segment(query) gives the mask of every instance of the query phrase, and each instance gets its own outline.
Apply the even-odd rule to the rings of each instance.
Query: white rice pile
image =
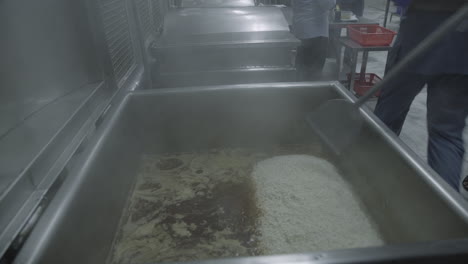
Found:
[[[261,243],[267,254],[277,254],[305,252],[374,246],[382,245],[383,242],[377,231],[361,207],[350,186],[339,174],[334,166],[325,160],[316,157],[303,155],[293,155],[289,156],[280,156],[265,160],[257,164],[252,174],[256,184],[259,206],[263,213],[259,221],[259,230],[262,234]]]

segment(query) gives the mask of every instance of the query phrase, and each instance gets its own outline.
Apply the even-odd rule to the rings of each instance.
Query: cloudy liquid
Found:
[[[188,261],[229,257],[250,256],[305,252],[329,247],[330,242],[325,236],[331,232],[336,239],[336,230],[323,230],[321,238],[304,236],[299,239],[300,233],[309,234],[316,229],[297,231],[303,229],[311,229],[311,222],[320,221],[319,226],[323,227],[323,218],[314,219],[311,215],[301,215],[301,205],[324,203],[320,208],[327,208],[327,200],[317,201],[318,196],[308,195],[306,184],[315,185],[309,181],[304,181],[304,170],[297,176],[287,174],[291,164],[286,164],[295,157],[287,155],[301,154],[303,158],[310,154],[321,155],[321,149],[316,146],[283,146],[264,151],[240,149],[223,149],[200,152],[160,155],[148,155],[143,157],[141,168],[134,190],[129,199],[110,257],[110,263],[133,263],[137,264],[179,261]],[[301,192],[290,197],[288,187],[277,181],[283,177],[291,177],[291,184],[303,185]],[[355,241],[349,246],[380,244],[378,239],[370,241]],[[370,225],[366,217],[358,212],[358,220],[365,219],[362,229],[366,229]],[[356,201],[353,208],[335,208],[335,210],[360,210]],[[307,164],[307,169],[313,168],[319,163]],[[275,160],[279,157],[289,157],[287,161]],[[322,169],[322,173],[327,180],[329,175]],[[318,157],[314,162],[327,162]],[[346,238],[344,245],[355,238]],[[291,221],[295,217],[300,217],[301,221]],[[286,171],[280,169],[282,165],[286,165]],[[306,213],[311,214],[310,208],[306,208]],[[272,192],[278,192],[278,196],[272,196]],[[349,194],[341,197],[349,200]],[[307,243],[303,242],[309,239],[314,241]],[[349,201],[342,206],[350,206]],[[341,187],[349,188],[342,183]],[[314,186],[309,186],[313,192]],[[332,205],[336,207],[337,200]],[[354,227],[360,224],[354,223]]]

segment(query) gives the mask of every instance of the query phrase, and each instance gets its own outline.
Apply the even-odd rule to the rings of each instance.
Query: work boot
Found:
[[[461,184],[460,191],[461,196],[467,200],[468,202],[468,176],[466,176],[462,182]]]
[[[464,189],[464,190],[468,192],[468,176],[466,176],[462,183],[462,185]]]

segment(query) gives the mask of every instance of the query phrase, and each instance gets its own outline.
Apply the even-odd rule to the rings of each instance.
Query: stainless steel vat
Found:
[[[194,7],[242,7],[255,6],[255,1],[253,0],[183,0],[181,3],[181,7],[189,7],[187,8]]]
[[[158,63],[159,70],[153,79],[161,86],[168,87],[186,85],[193,86],[211,84],[224,84],[281,81],[293,81],[295,77],[294,70],[294,53],[299,41],[289,32],[289,26],[280,9],[275,7],[245,7],[243,8],[188,8],[172,10],[166,17],[163,32],[160,39],[156,41],[152,48]]]
[[[296,126],[304,121],[304,115],[326,100],[334,98],[354,99],[341,85],[334,83],[285,83],[281,84],[256,84],[231,86],[166,89],[130,93],[121,104],[115,105],[95,136],[89,142],[87,147],[40,220],[14,263],[70,263],[104,263],[110,251],[128,195],[132,187],[140,156],[146,153],[168,153],[224,147],[261,147],[282,144],[305,144],[311,139],[307,126]],[[437,263],[466,263],[468,255],[468,228],[468,204],[394,136],[367,110],[361,110],[366,125],[358,140],[341,157],[335,157],[335,163],[353,187],[382,233],[387,243],[393,245],[379,248],[355,249],[276,257],[219,260],[212,263],[383,263]]]

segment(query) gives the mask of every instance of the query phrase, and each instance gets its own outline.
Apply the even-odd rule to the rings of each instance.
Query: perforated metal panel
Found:
[[[136,9],[141,28],[143,34],[145,39],[155,32],[153,23],[151,15],[150,0],[135,0]]]
[[[164,19],[165,14],[168,12],[169,6],[169,2],[167,1],[153,0],[151,0],[151,4],[152,8],[151,7],[152,12],[152,16],[154,21],[154,29],[159,30],[162,26]]]
[[[115,75],[117,82],[120,82],[122,79],[132,67],[135,63],[135,57],[130,29],[129,20],[126,3],[126,0],[101,0],[100,4],[105,33],[108,47]]]

